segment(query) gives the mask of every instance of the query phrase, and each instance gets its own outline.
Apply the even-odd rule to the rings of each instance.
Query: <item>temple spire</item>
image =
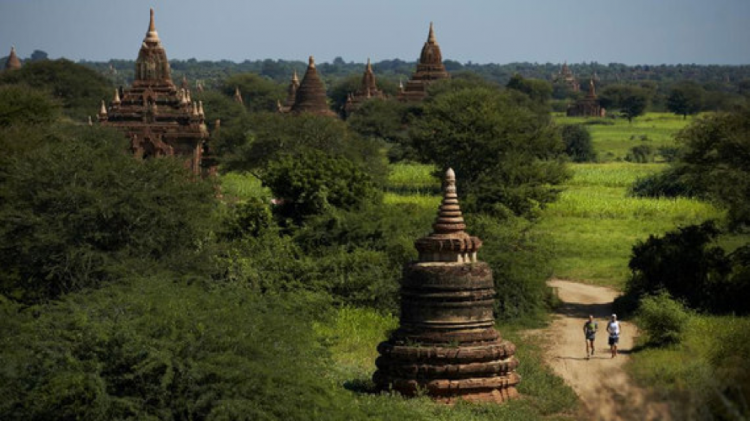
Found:
[[[440,206],[437,218],[433,227],[436,234],[444,234],[463,233],[466,227],[459,204],[456,186],[456,180],[455,173],[451,167],[446,171],[444,185],[444,194],[442,202]]]
[[[291,81],[298,86],[299,84],[299,80],[298,75],[295,68],[295,70],[293,72],[293,76]]]
[[[21,68],[21,63],[16,53],[14,45],[13,47],[12,45],[10,53],[5,64],[5,70],[16,70]]]
[[[316,68],[314,58],[315,57],[311,55],[310,57],[309,55],[309,64],[308,68],[312,69]],[[296,75],[296,72],[295,73]]]
[[[153,7],[150,10],[150,21],[148,30],[146,36],[144,40],[146,42],[152,42],[156,43],[160,42],[158,34],[155,27],[154,12]]]
[[[430,43],[436,43],[436,38],[434,32],[433,26],[433,22],[430,22],[428,38],[427,42]]]

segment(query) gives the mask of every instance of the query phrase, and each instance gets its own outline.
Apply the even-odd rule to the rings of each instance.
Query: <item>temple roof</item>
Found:
[[[21,63],[17,55],[14,47],[11,47],[11,50],[9,55],[5,64],[5,70],[16,70],[21,68]]]
[[[434,32],[433,24],[431,21],[430,24],[428,38],[423,47],[420,56],[419,64],[424,64],[437,65],[442,66],[442,56],[440,48],[436,40]]]
[[[309,64],[305,74],[299,86],[296,90],[296,94],[294,103],[291,108],[291,112],[298,113],[307,112],[322,115],[328,115],[332,116],[336,114],[328,107],[325,87],[322,81],[318,75],[313,56],[309,56]]]
[[[141,46],[136,63],[136,69],[135,78],[136,82],[140,82],[148,84],[165,84],[172,85],[171,76],[171,71],[167,57],[155,27],[154,10],[150,8],[150,20],[148,29]]]
[[[422,49],[416,71],[406,85],[399,95],[399,99],[403,101],[421,101],[427,96],[426,85],[433,81],[450,78],[442,61],[442,54],[436,39],[432,22],[431,21],[427,40]]]

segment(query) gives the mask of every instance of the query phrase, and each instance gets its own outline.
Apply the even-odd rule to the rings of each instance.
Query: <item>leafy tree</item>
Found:
[[[625,160],[629,162],[640,163],[646,163],[653,162],[655,158],[654,148],[646,144],[641,144],[643,145],[638,145],[631,148],[626,155]]]
[[[65,114],[79,121],[85,121],[88,116],[96,113],[101,100],[111,98],[114,92],[112,85],[99,73],[89,68],[63,59],[58,60],[48,60],[29,63],[17,71],[0,73],[0,85],[20,83],[50,92],[54,98],[61,102]]]
[[[441,170],[452,166],[458,176],[459,189],[466,198],[467,206],[475,205],[480,210],[502,214],[533,215],[536,209],[555,199],[557,192],[553,186],[565,180],[569,175],[562,159],[564,147],[559,132],[551,123],[548,114],[535,113],[532,102],[525,95],[484,88],[472,88],[441,94],[425,105],[423,116],[412,124],[410,135],[422,161],[436,164]]]
[[[34,50],[30,56],[30,60],[33,62],[39,61],[43,61],[48,59],[48,55],[45,51],[39,50]]]
[[[526,79],[516,73],[510,80],[506,86],[509,89],[513,89],[521,92],[529,96],[533,100],[540,103],[545,103],[552,98],[552,85],[547,81],[535,79]]]
[[[641,301],[637,314],[638,326],[643,329],[648,333],[649,342],[658,346],[662,346],[679,343],[687,326],[690,315],[680,303],[672,299],[667,291],[662,291],[656,295],[644,297]]]
[[[644,113],[649,102],[648,92],[643,88],[627,85],[612,85],[605,88],[599,96],[600,102],[602,106],[608,109],[616,109],[631,122],[633,118],[640,116]]]
[[[77,128],[65,127],[38,128],[34,148],[17,148],[12,144],[25,142],[26,138],[1,136],[0,142],[9,144],[8,149],[17,152],[0,158],[0,268],[0,293],[12,298],[28,302],[40,301],[118,278],[124,273],[147,271],[154,265],[180,273],[196,272],[205,260],[205,248],[201,248],[210,228],[214,191],[209,183],[192,179],[182,163],[175,159],[155,159],[142,162],[125,153],[126,141],[119,131],[82,126]]]
[[[697,190],[706,192],[711,198],[727,207],[730,220],[734,228],[750,225],[750,111],[745,110],[736,112],[712,115],[694,123],[677,134],[676,139],[683,149],[680,162],[676,164],[684,172],[686,181]]]
[[[696,83],[691,81],[687,81],[674,86],[671,90],[667,99],[667,108],[672,112],[678,115],[682,115],[684,119],[689,115],[695,114],[702,110],[705,91]]]
[[[361,168],[353,162],[343,157],[331,156],[319,150],[310,149],[300,151],[294,155],[283,155],[278,159],[270,163],[263,179],[263,183],[270,188],[280,203],[273,210],[283,218],[287,218],[299,225],[310,216],[323,213],[331,207],[347,210],[356,209],[366,202],[371,202],[379,199],[379,191],[369,175],[363,172]]]
[[[22,85],[0,85],[0,127],[6,127],[19,124],[28,124],[32,125],[41,124],[49,124],[53,122],[58,118],[60,107],[58,103],[51,98],[47,93]]]
[[[265,111],[275,111],[277,107],[277,101],[286,99],[285,87],[261,76],[251,73],[243,73],[235,75],[229,77],[222,82],[220,89],[224,95],[233,98],[236,88],[240,89],[244,104],[248,111],[254,112]]]
[[[565,153],[570,157],[573,162],[589,162],[596,161],[597,157],[589,131],[585,126],[577,124],[575,125],[566,125],[562,126],[562,138],[565,145]]]

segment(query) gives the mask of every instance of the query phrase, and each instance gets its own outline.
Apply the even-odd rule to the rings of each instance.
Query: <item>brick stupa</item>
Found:
[[[380,390],[394,390],[410,397],[423,390],[435,400],[450,404],[462,399],[473,402],[489,402],[500,403],[518,396],[516,386],[521,378],[516,372],[515,344],[503,339],[494,326],[493,306],[495,291],[491,270],[486,263],[477,260],[477,252],[482,244],[481,240],[465,232],[465,225],[457,198],[454,172],[449,168],[444,185],[444,196],[432,234],[414,242],[419,254],[419,259],[405,267],[401,290],[401,315],[400,326],[389,339],[378,346],[377,370],[372,378]]]
[[[14,47],[11,47],[10,53],[6,61],[4,68],[5,71],[9,71],[16,70],[20,69],[22,65],[21,62],[17,56],[16,52]]]
[[[363,102],[373,98],[383,99],[387,96],[382,91],[378,89],[374,73],[371,64],[370,59],[368,58],[364,74],[359,88],[355,92],[351,93],[347,96],[347,100],[344,106],[344,111],[347,116],[357,110]]]
[[[594,117],[604,117],[606,114],[606,110],[601,106],[596,94],[593,76],[589,82],[589,89],[585,97],[568,106],[566,113],[569,116]]]
[[[282,105],[281,101],[277,101],[277,107],[279,112],[284,113],[290,112],[293,105],[296,99],[297,91],[300,85],[300,82],[296,70],[294,70],[290,83],[287,89],[287,96],[284,103]]]
[[[328,106],[325,87],[317,72],[313,56],[309,56],[309,64],[305,74],[295,93],[295,99],[290,110],[292,114],[307,113],[328,116],[337,116]]]
[[[428,38],[422,49],[416,71],[398,96],[399,101],[412,102],[416,102],[421,101],[427,97],[427,86],[432,82],[450,77],[443,64],[441,51],[434,34],[433,24],[430,23]]]
[[[184,157],[185,165],[198,175],[201,171],[212,172],[214,167],[210,159],[204,159],[209,135],[206,125],[202,102],[192,102],[190,92],[186,87],[178,89],[172,80],[169,62],[155,27],[153,9],[151,9],[149,27],[136,61],[135,80],[130,88],[116,91],[108,108],[103,100],[98,117],[101,124],[115,127],[126,133],[131,142],[131,149],[135,156],[143,158],[165,156],[177,156]]]

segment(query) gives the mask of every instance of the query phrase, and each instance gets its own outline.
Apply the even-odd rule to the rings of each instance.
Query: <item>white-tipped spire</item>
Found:
[[[104,100],[102,100],[101,103],[99,114],[100,117],[106,117],[107,115],[107,110],[106,105]]]
[[[121,100],[119,94],[119,90],[117,89],[115,89],[112,104],[120,104],[121,102]]]
[[[292,82],[297,84],[297,85],[299,84],[299,80],[298,75],[295,68],[293,73]]]
[[[428,42],[431,43],[436,43],[436,39],[434,33],[433,26],[433,22],[430,22],[428,38]]]
[[[313,68],[317,67],[315,65],[314,56],[310,55],[312,56],[309,56],[309,68]]]
[[[200,117],[204,117],[205,116],[203,108],[203,104],[202,101],[198,101],[198,114]]]
[[[198,116],[198,111],[197,104],[196,102],[192,102],[192,106],[191,113],[192,116]]]
[[[149,26],[144,42],[160,42],[158,34],[155,27],[154,12],[153,7],[150,10],[150,21]]]

